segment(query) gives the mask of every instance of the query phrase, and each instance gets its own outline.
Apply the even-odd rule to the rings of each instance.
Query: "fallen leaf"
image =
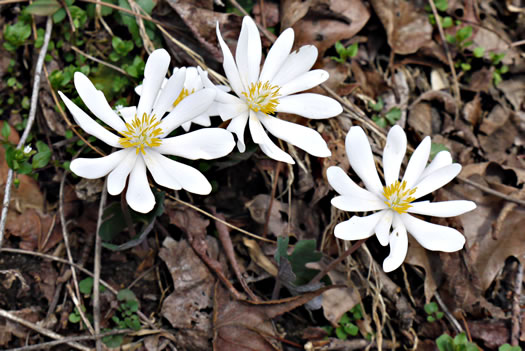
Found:
[[[269,351],[282,350],[277,342],[278,336],[271,323],[271,319],[283,314],[303,305],[309,301],[332,287],[327,287],[295,297],[273,301],[267,301],[258,303],[247,301],[233,299],[226,289],[220,284],[215,285],[213,323],[214,334],[213,343],[214,351],[228,351],[232,350],[239,351]]]
[[[32,331],[11,320],[0,317],[0,346],[5,346],[6,348],[10,346],[8,345],[11,340],[13,335],[20,340],[25,340]],[[35,323],[40,320],[40,308],[35,306],[26,308],[16,311],[7,311],[11,314],[15,316],[23,319],[30,322]],[[24,346],[22,344],[18,346]]]
[[[407,1],[385,0],[371,0],[371,4],[382,23],[386,31],[389,45],[395,53],[404,55],[414,53],[420,48],[431,41],[432,27],[425,12],[422,7],[416,7],[414,2]]]

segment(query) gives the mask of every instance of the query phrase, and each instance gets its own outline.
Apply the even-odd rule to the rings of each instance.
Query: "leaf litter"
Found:
[[[91,153],[55,109],[57,90],[72,92],[68,69],[85,69],[124,88],[110,92],[113,106],[120,96],[129,104],[137,101],[132,88],[141,83],[140,66],[145,60],[147,47],[167,47],[178,67],[205,63],[213,79],[222,79],[222,56],[215,33],[217,21],[228,45],[235,51],[242,20],[240,7],[268,27],[262,42],[266,53],[275,37],[289,26],[295,29],[295,47],[314,44],[320,54],[314,67],[331,73],[326,85],[345,103],[345,113],[325,121],[311,121],[284,114],[280,117],[317,129],[328,143],[333,157],[318,159],[286,144],[282,145],[298,162],[293,168],[279,167],[250,144],[245,154],[234,154],[217,161],[193,163],[213,181],[214,191],[207,199],[182,192],[167,194],[163,213],[149,222],[151,229],[133,248],[118,252],[103,249],[101,277],[117,290],[130,286],[151,326],[142,318],[143,340],[129,333],[124,343],[135,342],[149,350],[289,350],[383,349],[394,345],[434,350],[440,334],[455,334],[454,319],[481,349],[498,349],[502,344],[525,340],[524,323],[512,329],[523,313],[514,309],[523,288],[515,286],[525,256],[523,190],[525,175],[523,153],[525,81],[523,43],[524,9],[516,2],[434,1],[446,36],[441,38],[433,12],[424,3],[382,0],[201,1],[154,1],[118,2],[152,16],[166,31],[161,31],[147,20],[122,14],[118,10],[77,3],[55,17],[55,32],[47,66],[49,79],[44,79],[33,137],[52,146],[52,163],[28,175],[18,174],[9,208],[4,247],[22,249],[25,253],[0,252],[0,309],[66,336],[85,333],[85,327],[68,319],[76,310],[63,284],[73,284],[69,265],[30,255],[41,253],[63,258],[70,249],[74,260],[92,272],[92,249],[96,230],[97,208],[104,183],[67,176],[64,212],[71,238],[68,249],[64,243],[57,198],[59,181],[73,155]],[[320,283],[310,284],[311,279],[347,248],[333,236],[333,228],[346,215],[329,207],[333,191],[326,183],[326,168],[338,164],[357,181],[348,164],[343,139],[352,124],[366,128],[378,164],[386,133],[394,122],[406,128],[411,147],[431,135],[434,150],[449,150],[454,160],[464,165],[460,177],[479,186],[458,179],[427,199],[437,201],[463,199],[475,201],[478,209],[457,218],[431,220],[460,230],[467,237],[464,250],[451,254],[427,251],[411,240],[404,267],[386,275],[376,262],[389,253],[372,238],[356,252],[327,273]],[[5,29],[0,64],[2,114],[9,125],[9,143],[15,144],[28,110],[21,98],[29,94],[36,41],[17,42]],[[46,342],[45,338],[8,319],[0,318],[0,345],[5,349]],[[105,65],[91,60],[90,56],[105,63],[112,62],[114,34],[132,42],[129,58],[119,57],[113,62],[131,74],[124,79]],[[11,4],[2,7],[0,24],[32,31],[21,10],[27,5]],[[102,293],[102,326],[115,331],[114,317],[124,313],[116,298],[107,292]],[[439,298],[448,312],[445,320],[429,323],[423,307]],[[358,335],[345,334],[341,321],[358,305],[364,313],[353,321]],[[214,219],[180,204],[180,199],[234,226],[221,235],[217,226],[210,225]],[[112,234],[119,244],[134,240],[124,216]],[[90,294],[78,296],[88,318],[92,318],[93,298]],[[8,168],[5,152],[0,160],[0,182],[3,196]],[[357,52],[341,60],[337,47],[346,49],[357,44]],[[71,26],[79,26],[85,38],[71,37]],[[146,225],[143,219],[133,215],[131,220],[138,229]],[[109,209],[120,207],[119,198],[110,198]],[[42,27],[41,17],[34,16],[35,29]],[[457,81],[452,78],[449,65],[455,65]],[[453,90],[456,85],[461,92],[460,101]],[[213,125],[221,125],[219,118],[212,118]],[[314,92],[328,94],[321,87]],[[80,55],[72,46],[89,55]]]

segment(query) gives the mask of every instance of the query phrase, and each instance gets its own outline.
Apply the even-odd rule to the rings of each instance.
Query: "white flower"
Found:
[[[71,162],[70,169],[76,174],[82,177],[92,179],[108,176],[107,185],[109,194],[116,195],[122,192],[129,177],[126,199],[130,207],[136,211],[146,213],[152,210],[155,204],[154,196],[150,188],[146,171],[147,168],[157,184],[176,190],[182,189],[199,194],[208,194],[211,190],[211,185],[202,173],[191,167],[162,155],[172,155],[189,159],[211,159],[224,156],[234,148],[235,142],[230,132],[216,128],[205,129],[175,137],[165,137],[183,123],[192,119],[207,110],[215,97],[215,89],[203,89],[193,94],[175,107],[167,116],[163,117],[183,88],[186,70],[180,70],[169,79],[161,95],[157,96],[169,66],[170,56],[164,49],[155,50],[149,57],[145,67],[142,95],[137,107],[133,106],[119,109],[120,116],[112,110],[102,92],[96,89],[89,79],[81,73],[75,73],[74,82],[79,95],[90,111],[97,117],[120,134],[119,136],[106,129],[90,117],[61,92],[58,92],[78,125],[87,133],[99,138],[107,144],[120,150],[102,158],[78,158]]]
[[[203,79],[210,80],[206,77],[208,73],[204,71],[199,67],[185,67],[177,68],[179,67],[173,69],[173,74],[176,74],[180,70],[186,70],[186,76],[183,88],[178,96],[174,100],[172,105],[168,110],[169,112],[179,104],[183,99],[192,94],[205,88],[204,86]],[[214,101],[206,111],[195,117],[193,119],[182,124],[183,129],[187,132],[191,126],[192,122],[204,127],[208,127],[211,125],[210,116],[219,116],[216,104]],[[214,85],[210,82],[212,88],[217,88],[225,92],[229,92],[229,88],[222,85]],[[158,94],[159,97],[168,81],[168,79],[164,79],[164,80]],[[135,92],[140,96],[142,91],[142,85],[140,85],[135,88]]]
[[[23,152],[25,153],[23,154],[29,154],[32,150],[32,149],[31,145],[26,145],[24,148]]]
[[[386,145],[383,154],[383,167],[386,186],[382,184],[375,167],[370,145],[364,131],[359,127],[352,127],[346,136],[346,151],[352,168],[363,182],[367,190],[356,185],[340,167],[330,167],[327,171],[327,177],[330,184],[340,195],[332,199],[332,205],[344,211],[361,212],[380,211],[365,217],[354,216],[335,227],[335,236],[345,240],[357,240],[370,237],[375,233],[378,240],[383,246],[390,244],[390,253],[383,263],[384,272],[393,271],[401,265],[406,257],[408,246],[407,231],[425,248],[436,251],[451,252],[463,249],[465,237],[455,229],[426,222],[409,214],[414,214],[446,217],[460,215],[476,208],[475,202],[462,200],[435,202],[424,201],[412,202],[445,185],[458,175],[461,170],[461,165],[453,163],[449,151],[440,151],[427,167],[431,146],[430,137],[426,137],[415,150],[409,161],[403,179],[399,181],[399,171],[406,151],[407,141],[405,133],[401,127],[393,126],[388,134]]]
[[[244,17],[237,45],[235,61],[221,35],[217,23],[217,34],[224,58],[223,66],[231,87],[237,96],[219,92],[217,94],[218,108],[222,120],[232,120],[227,129],[238,136],[238,151],[245,152],[244,132],[247,122],[254,142],[260,145],[262,151],[271,158],[288,163],[295,163],[291,157],[273,143],[266,133],[265,129],[274,136],[298,147],[315,156],[326,157],[332,155],[326,143],[318,132],[310,128],[279,119],[273,115],[278,112],[291,113],[314,119],[322,119],[336,116],[342,112],[342,107],[337,101],[322,95],[310,93],[295,94],[295,93],[310,89],[326,81],[329,75],[325,70],[310,70],[317,58],[317,49],[313,46],[303,46],[297,51],[291,53],[294,39],[293,29],[289,28],[280,35],[269,51],[261,71],[261,41],[257,27],[250,17]]]

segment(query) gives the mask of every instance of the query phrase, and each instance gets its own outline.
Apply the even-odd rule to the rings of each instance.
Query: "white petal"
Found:
[[[166,136],[183,123],[191,120],[195,117],[201,114],[207,110],[213,102],[216,94],[215,89],[203,89],[196,92],[183,99],[167,116],[163,118],[159,126],[162,130],[162,134],[158,137],[162,138]]]
[[[454,164],[445,166],[431,173],[419,182],[413,186],[417,188],[413,196],[416,199],[426,195],[440,188],[448,183],[457,176],[460,172],[462,167],[458,164]]]
[[[118,143],[120,138],[106,129],[95,121],[90,117],[82,110],[61,92],[59,91],[58,93],[71,113],[73,117],[76,122],[86,133],[90,134],[103,141],[107,144],[114,147],[121,148],[123,147]]]
[[[236,134],[238,140],[237,143],[238,150],[242,153],[247,149],[244,142],[244,135],[245,129],[248,119],[249,113],[243,113],[238,116],[233,118],[227,128],[227,130],[235,134]]]
[[[188,67],[186,71],[186,80],[185,78],[184,88],[189,89],[187,90],[191,92],[194,91],[194,92],[199,90],[203,88],[203,83],[197,67]]]
[[[388,257],[384,260],[383,265],[383,270],[388,273],[400,267],[406,257],[408,248],[408,241],[407,230],[403,225],[399,225],[399,226],[395,228],[389,238],[390,249],[390,253]]]
[[[312,45],[301,46],[298,51],[292,52],[283,63],[277,74],[275,74],[273,80],[271,81],[272,85],[277,85],[282,86],[302,74],[310,70],[317,59],[318,52],[316,47]]]
[[[145,153],[144,160],[148,169],[152,176],[155,182],[160,185],[174,190],[178,190],[182,189],[182,187],[176,178],[176,175],[169,172],[167,168],[163,166],[164,157],[157,152],[150,149]]]
[[[296,163],[291,157],[291,156],[276,146],[266,133],[259,120],[256,116],[254,112],[250,110],[249,126],[251,135],[254,142],[260,145],[261,150],[269,157],[275,160],[292,164]]]
[[[385,185],[390,185],[399,179],[399,173],[402,162],[406,152],[407,142],[406,134],[400,126],[395,125],[389,131],[385,148],[383,152],[383,166],[385,181]]]
[[[259,81],[264,82],[272,80],[277,72],[281,67],[289,55],[293,45],[294,37],[294,32],[292,28],[289,28],[282,32],[273,44],[266,57],[260,76]]]
[[[153,108],[152,115],[156,116],[159,121],[169,109],[173,107],[173,104],[180,94],[183,88],[186,77],[186,68],[182,68],[172,75],[160,92],[158,97]]]
[[[212,187],[206,178],[201,172],[194,168],[176,161],[170,159],[156,152],[157,151],[151,151],[147,153],[148,159],[148,168],[154,177],[155,181],[157,181],[153,172],[157,172],[157,175],[163,172],[174,179],[182,188],[190,192],[202,195],[210,194]],[[171,182],[163,183],[169,179],[164,176],[158,183],[163,186],[170,187]]]
[[[342,106],[335,100],[324,95],[309,93],[298,94],[286,96],[278,99],[279,103],[276,108],[276,112],[291,113],[313,119],[323,119],[333,117],[340,114],[342,111]]]
[[[384,246],[388,245],[389,241],[390,231],[394,215],[392,210],[388,210],[384,212],[383,210],[384,214],[378,222],[374,230],[377,238],[381,245]]]
[[[207,112],[211,110],[209,108],[208,111],[196,117],[190,121],[183,123],[182,126],[185,131],[188,132],[190,128],[192,123],[194,123],[202,126],[207,127],[211,126],[211,120]]]
[[[90,111],[102,121],[112,128],[118,131],[122,131],[126,129],[123,121],[112,109],[109,105],[102,91],[98,90],[84,74],[80,72],[75,72],[74,77],[74,84],[80,97]]]
[[[213,159],[225,156],[232,151],[235,145],[234,139],[231,133],[226,130],[218,128],[205,128],[186,134],[170,138],[163,139],[161,145],[154,150],[162,154],[168,154],[194,160],[197,159]]]
[[[367,137],[361,127],[351,127],[346,137],[345,145],[348,158],[353,169],[363,182],[368,190],[380,196],[384,190],[376,170],[371,148]]]
[[[379,210],[386,209],[388,206],[382,201],[376,197],[375,199],[364,199],[353,196],[337,196],[331,200],[331,204],[335,207],[341,210],[347,211],[358,212],[363,212]]]
[[[238,96],[241,96],[243,91],[246,91],[241,80],[238,69],[236,65],[230,50],[224,41],[221,35],[219,28],[219,24],[217,21],[216,31],[219,43],[222,50],[223,56],[223,66],[225,73],[232,88]]]
[[[421,175],[426,167],[430,152],[431,146],[431,139],[427,135],[424,139],[415,150],[411,157],[409,161],[404,175],[403,180],[407,182],[407,188],[412,188],[420,179]]]
[[[371,200],[378,199],[378,196],[371,192],[358,186],[340,167],[332,166],[327,169],[327,179],[329,183],[335,191],[342,195],[351,196],[356,196],[360,198]]]
[[[70,165],[70,170],[78,176],[89,179],[95,179],[103,177],[113,170],[125,157],[127,154],[128,150],[124,149],[112,153],[107,156],[96,158],[78,158],[73,160]]]
[[[240,77],[246,88],[252,83],[257,82],[259,75],[259,71],[261,59],[261,52],[262,52],[260,35],[255,23],[249,16],[245,16],[243,19],[241,30],[238,40],[236,51],[236,61]]]
[[[446,151],[440,151],[433,159],[430,164],[426,167],[422,174],[421,173],[420,179],[422,179],[431,173],[442,167],[452,164],[452,158],[450,152]]]
[[[142,156],[136,158],[135,165],[130,174],[128,186],[126,194],[126,201],[131,208],[137,212],[146,213],[150,212],[155,207],[155,198],[150,188],[146,172],[146,167]]]
[[[157,98],[158,94],[164,80],[169,67],[170,57],[167,51],[163,49],[157,49],[150,55],[145,65],[144,76],[142,91],[137,110],[137,114],[140,118],[145,113],[150,116],[154,103]]]
[[[329,74],[326,71],[319,69],[306,72],[292,80],[287,83],[280,88],[279,93],[282,97],[292,94],[310,89],[324,82],[329,78]]]
[[[136,106],[130,106],[128,107],[124,107],[119,109],[118,112],[122,117],[124,119],[125,123],[132,123],[132,122],[136,115]]]
[[[256,113],[252,110],[250,110],[249,113],[249,128],[252,138],[253,141],[258,144],[262,143],[265,138],[266,132],[262,126]]]
[[[136,152],[134,148],[128,148],[124,150],[127,151],[127,154],[117,167],[109,173],[107,183],[107,189],[109,194],[114,195],[118,195],[124,190],[126,183],[127,178],[133,168],[134,168],[136,161],[139,157]]]
[[[241,115],[248,115],[248,106],[242,100],[238,99],[233,103],[218,103],[216,104],[220,117],[224,121],[234,118]]]
[[[465,237],[457,230],[449,227],[438,225],[423,221],[408,214],[406,213],[401,214],[401,218],[408,232],[426,249],[435,251],[452,252],[460,250],[463,248],[465,241]]]
[[[273,117],[258,112],[259,119],[270,133],[276,137],[300,148],[312,155],[319,157],[328,157],[332,154],[326,143],[320,134],[316,131],[310,128]]]
[[[384,213],[384,211],[380,211],[371,215],[363,217],[355,216],[352,217],[348,220],[340,223],[335,226],[334,231],[334,235],[339,238],[345,240],[358,240],[370,237],[374,234],[374,229]]]
[[[440,217],[448,217],[460,215],[467,212],[474,210],[476,208],[476,204],[472,201],[462,200],[451,200],[453,201],[433,202],[425,201],[419,202],[415,202],[411,203],[412,207],[406,212],[417,214],[433,216]]]

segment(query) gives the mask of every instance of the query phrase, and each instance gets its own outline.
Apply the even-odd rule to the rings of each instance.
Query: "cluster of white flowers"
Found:
[[[80,97],[91,112],[115,132],[111,131],[95,121],[61,92],[59,93],[76,122],[83,130],[119,150],[100,158],[77,158],[71,162],[70,169],[79,176],[91,179],[107,176],[107,191],[113,195],[120,194],[127,186],[126,201],[133,210],[146,213],[154,209],[155,199],[149,185],[147,169],[157,184],[175,190],[184,189],[195,194],[209,194],[212,188],[205,176],[196,169],[165,156],[170,155],[193,160],[218,158],[229,154],[235,146],[234,132],[239,152],[245,152],[244,134],[247,123],[253,141],[260,146],[261,151],[272,159],[293,164],[291,156],[275,145],[266,132],[317,157],[327,157],[332,154],[318,131],[277,118],[276,113],[290,113],[313,119],[326,119],[340,114],[343,108],[336,100],[319,94],[301,92],[319,85],[328,79],[328,72],[319,69],[311,70],[317,59],[317,49],[309,44],[292,53],[294,34],[292,29],[285,30],[272,45],[261,69],[261,41],[258,29],[250,17],[244,17],[234,59],[217,26],[217,35],[224,57],[223,66],[233,93],[226,86],[214,85],[200,67],[175,68],[170,78],[166,78],[171,56],[163,49],[155,50],[146,61],[143,83],[135,89],[140,98],[137,106],[111,108],[104,96],[83,73],[75,72],[74,83]],[[454,201],[431,203],[427,201],[412,202],[449,182],[459,173],[461,166],[453,163],[449,152],[440,152],[427,167],[431,139],[426,138],[412,155],[403,179],[399,182],[398,175],[407,144],[405,132],[396,125],[390,131],[383,156],[383,162],[386,187],[382,185],[375,168],[372,153],[366,136],[360,127],[352,127],[347,135],[346,148],[351,165],[368,190],[361,189],[339,167],[330,167],[327,172],[328,181],[340,195],[332,200],[333,206],[346,211],[380,211],[365,217],[354,217],[336,226],[334,235],[345,240],[363,239],[375,233],[382,246],[390,244],[391,252],[384,262],[384,271],[391,271],[400,266],[407,254],[407,231],[411,233],[421,245],[430,250],[455,251],[463,247],[465,238],[454,229],[425,222],[408,213],[450,217],[472,210],[476,205],[468,201]],[[192,123],[208,128],[211,124],[210,116],[220,116],[223,121],[231,120],[226,129],[205,128],[174,137],[167,136],[180,125],[187,133]]]

